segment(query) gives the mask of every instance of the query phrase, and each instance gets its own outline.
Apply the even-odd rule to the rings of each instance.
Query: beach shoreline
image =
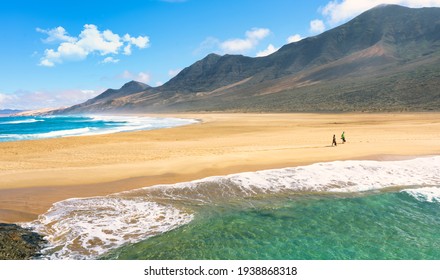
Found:
[[[359,160],[363,159],[392,160],[440,154],[440,113],[334,114],[253,114],[187,113],[189,114],[156,115],[152,116],[200,119],[200,123],[186,126],[156,130],[129,132],[101,135],[0,143],[0,221],[17,223],[35,220],[38,215],[46,212],[55,202],[69,198],[99,196],[149,186],[190,181],[203,178],[244,172],[298,166],[340,160]],[[344,130],[348,142],[331,148],[332,135],[336,133],[337,141]]]

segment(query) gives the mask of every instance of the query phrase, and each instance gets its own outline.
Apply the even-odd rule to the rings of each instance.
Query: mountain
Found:
[[[89,100],[81,104],[75,105],[66,109],[56,110],[51,113],[55,114],[64,114],[86,112],[101,112],[110,111],[114,109],[115,105],[114,101],[127,96],[150,89],[150,86],[140,82],[134,81],[130,81],[122,86],[120,89],[109,89],[105,91],[101,94],[96,97]]]
[[[124,85],[120,90],[108,90],[99,96],[84,103],[68,108],[64,112],[72,113],[95,112],[140,112],[183,111],[251,111],[284,112],[307,111],[311,112],[328,111],[399,111],[410,110],[415,111],[440,110],[440,33],[440,8],[412,9],[395,5],[387,5],[374,8],[360,15],[347,23],[316,36],[307,38],[295,43],[287,44],[269,56],[253,58],[240,55],[221,55],[212,54],[184,69],[175,77],[162,86],[154,88],[144,85],[131,91],[123,90],[128,84]]]
[[[18,113],[23,112],[23,110],[7,109],[0,109],[0,115],[12,115]]]

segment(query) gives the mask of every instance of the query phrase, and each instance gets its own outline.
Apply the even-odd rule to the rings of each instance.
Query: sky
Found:
[[[298,41],[304,38],[317,35],[346,22],[361,13],[380,4],[397,4],[415,8],[424,7],[440,7],[440,0],[228,0],[118,0],[93,1],[15,0],[16,1],[0,1],[0,109],[24,109],[55,108],[77,104],[94,97],[109,88],[119,88],[128,81],[135,80],[155,87],[164,84],[182,70],[211,53],[223,54],[240,54],[253,57],[270,55],[284,45]]]

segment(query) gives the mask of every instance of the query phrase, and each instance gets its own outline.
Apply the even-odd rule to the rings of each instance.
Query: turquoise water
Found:
[[[195,181],[149,187],[110,195],[87,198],[74,198],[55,203],[47,212],[34,221],[22,225],[31,228],[46,237],[49,246],[42,251],[46,259],[196,259],[301,259],[440,259],[440,156],[430,156],[399,161],[336,161],[296,167],[209,177]]]
[[[91,135],[111,133],[126,131],[143,130],[156,129],[188,124],[196,122],[193,120],[188,120],[172,118],[156,118],[129,116],[85,116],[77,115],[75,116],[32,116],[0,117],[0,142],[41,139],[74,136]]]
[[[214,207],[202,207],[192,222],[175,230],[154,237],[141,242],[123,247],[112,252],[104,258],[111,259],[238,259],[275,260],[294,259],[342,260],[353,259],[440,259],[440,203],[423,201],[418,200],[404,192],[387,192],[357,196],[325,196],[319,195],[294,197],[274,197],[246,200]]]

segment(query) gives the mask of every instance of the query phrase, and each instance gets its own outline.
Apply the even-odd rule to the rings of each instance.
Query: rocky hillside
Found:
[[[251,111],[284,112],[307,111],[313,112],[326,111],[417,111],[440,110],[440,8],[412,9],[394,5],[375,7],[345,24],[316,36],[307,38],[284,46],[276,52],[266,57],[252,58],[239,55],[221,55],[211,54],[181,71],[178,75],[162,86],[154,88],[135,82],[130,82],[118,90],[109,90],[95,98],[62,111],[61,113],[109,112],[211,111]]]

